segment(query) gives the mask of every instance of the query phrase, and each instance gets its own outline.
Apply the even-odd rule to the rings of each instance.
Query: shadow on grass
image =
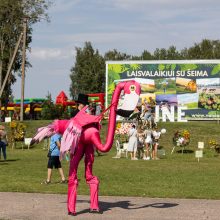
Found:
[[[101,153],[97,154],[96,152],[94,155],[96,157],[108,156],[106,155],[108,154]]]
[[[184,149],[183,151],[182,149],[177,151],[176,152],[176,153],[180,153],[183,154],[181,153],[186,154],[190,154],[195,152],[192,150]]]
[[[0,160],[0,165],[9,165],[11,161],[12,162],[20,160],[18,159],[12,159],[8,160]]]
[[[11,162],[17,161],[21,159],[10,159],[8,160],[0,160],[0,163]]]
[[[131,201],[125,201],[111,202],[107,202],[99,201],[100,208],[103,212],[111,210],[115,208],[120,208],[129,210],[133,210],[145,208],[151,207],[156,208],[161,208],[161,209],[165,208],[169,208],[174,207],[180,204],[174,203],[154,203],[143,205],[144,206],[135,207],[133,207],[137,205],[131,203]],[[87,209],[84,209],[84,210],[77,212],[77,216],[79,214],[87,213],[91,210]],[[90,203],[90,201],[86,200],[77,200],[77,202],[82,203]]]

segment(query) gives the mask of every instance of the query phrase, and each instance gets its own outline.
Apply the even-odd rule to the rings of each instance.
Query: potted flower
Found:
[[[183,152],[183,151],[188,144],[189,146],[190,140],[190,132],[186,129],[182,130],[179,130],[175,131],[173,138],[173,144],[174,146],[171,153],[172,154],[176,146],[181,147],[182,147],[182,154]]]
[[[215,153],[220,153],[220,145],[216,140],[212,139],[213,140],[209,140],[209,144],[210,148],[215,150],[217,152]]]

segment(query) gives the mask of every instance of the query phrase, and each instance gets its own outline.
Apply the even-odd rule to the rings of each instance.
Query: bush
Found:
[[[48,100],[42,105],[42,109],[41,116],[43,120],[47,120],[60,119],[66,119],[70,118],[70,115],[67,108],[65,108],[61,105],[55,105],[52,101]]]

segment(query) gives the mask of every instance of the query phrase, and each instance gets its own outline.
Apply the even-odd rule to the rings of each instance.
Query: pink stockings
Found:
[[[94,209],[99,210],[98,201],[98,193],[99,181],[97,177],[92,175],[92,167],[94,160],[94,150],[92,146],[91,145],[83,146],[83,145],[79,143],[79,145],[74,156],[73,157],[70,161],[69,175],[68,190],[68,197],[67,204],[68,212],[76,213],[75,212],[77,193],[78,180],[77,177],[77,171],[79,163],[85,153],[85,176],[87,184],[90,186],[90,209]]]

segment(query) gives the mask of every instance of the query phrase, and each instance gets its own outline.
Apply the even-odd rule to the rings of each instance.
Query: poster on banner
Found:
[[[141,84],[140,105],[153,99],[159,108],[175,106],[175,108],[182,107],[184,108],[185,118],[187,119],[208,120],[206,119],[220,120],[220,60],[175,60],[171,61],[163,60],[158,61],[110,61],[106,62],[106,106],[109,105],[115,86],[122,81],[135,80]],[[123,93],[122,95],[119,104],[123,103]]]

